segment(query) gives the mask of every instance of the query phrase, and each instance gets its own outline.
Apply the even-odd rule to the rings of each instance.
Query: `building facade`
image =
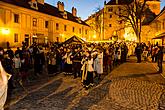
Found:
[[[146,24],[146,28],[148,28],[148,34],[150,37],[150,41],[151,39],[153,44],[159,43],[157,44],[162,45],[164,46],[165,44],[165,7],[164,7],[157,17],[151,22],[147,25]]]
[[[134,31],[131,26],[128,26],[128,23],[122,20],[122,18],[120,15],[121,12],[122,14],[125,12],[122,12],[126,5],[129,4],[127,1],[123,0],[110,0],[107,4],[105,1],[104,6],[104,8],[89,17],[85,22],[91,26],[91,28],[95,28],[95,30],[93,30],[91,29],[92,32],[90,33],[95,35],[92,36],[97,36],[92,38],[100,38],[103,40],[121,40],[136,41],[138,40],[136,36]],[[159,14],[160,12],[160,1],[158,0],[150,0],[146,2],[146,3],[150,10],[156,14]],[[101,32],[97,31],[96,32],[97,25],[90,25],[92,24],[96,24],[96,22],[100,23],[100,27]],[[95,19],[99,18],[101,19],[100,21],[102,22],[99,22]],[[98,36],[98,34],[99,33],[102,35]],[[132,3],[131,1],[130,3]]]
[[[73,7],[71,13],[65,10],[64,7],[64,3],[59,1],[57,4],[57,6],[53,6],[48,4],[43,1],[45,0],[1,0],[0,3],[0,35],[1,39],[0,42],[0,46],[5,46],[6,42],[10,42],[10,46],[19,46],[23,43],[21,42],[25,42],[29,45],[30,45],[35,42],[38,43],[58,42],[62,42],[71,37],[75,35],[81,38],[88,39],[89,37],[89,25],[88,25],[78,17],[77,16],[77,12],[76,8]]]

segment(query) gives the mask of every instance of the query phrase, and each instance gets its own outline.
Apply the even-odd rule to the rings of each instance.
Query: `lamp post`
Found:
[[[6,38],[8,34],[9,36],[10,30],[8,29],[2,29],[2,33],[4,36],[4,40],[6,43],[6,47],[9,47],[9,42],[6,42]]]

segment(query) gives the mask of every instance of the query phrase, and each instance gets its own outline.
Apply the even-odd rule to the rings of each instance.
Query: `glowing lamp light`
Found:
[[[2,34],[6,34],[6,35],[10,33],[9,29],[2,29]]]
[[[96,38],[96,35],[93,35],[93,38]]]

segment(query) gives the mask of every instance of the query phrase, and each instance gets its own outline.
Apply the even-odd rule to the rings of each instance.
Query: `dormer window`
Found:
[[[61,14],[63,17],[63,18],[67,19],[67,12],[61,12]]]
[[[78,17],[75,19],[80,23],[82,23],[80,18]]]
[[[38,10],[37,1],[30,1],[29,3],[31,8]]]

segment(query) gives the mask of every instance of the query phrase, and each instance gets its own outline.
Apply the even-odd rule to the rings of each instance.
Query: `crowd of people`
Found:
[[[144,59],[144,61],[148,61],[151,57],[151,62],[158,62],[159,72],[162,72],[163,50],[162,46],[148,44],[142,43],[141,44],[137,43],[116,42],[114,43],[97,43],[75,44],[67,44],[57,45],[59,44],[53,45],[51,44],[47,50],[40,46],[35,43],[30,46],[23,45],[21,48],[17,47],[17,50],[13,51],[8,45],[7,51],[0,47],[0,81],[5,83],[0,83],[1,84],[7,84],[7,79],[9,79],[8,85],[9,89],[13,89],[18,86],[18,82],[28,82],[30,76],[33,77],[38,77],[43,74],[46,73],[50,75],[54,75],[58,73],[62,73],[66,75],[71,74],[75,77],[74,78],[80,77],[83,86],[86,90],[94,85],[94,78],[96,78],[99,82],[102,78],[102,74],[106,75],[116,67],[121,64],[127,61],[130,56],[135,55],[137,58],[137,63],[140,63],[142,60],[142,56]],[[6,97],[6,90],[7,90],[6,86],[1,86],[1,90],[5,93],[1,92],[0,97],[2,94],[4,98],[1,98],[0,101],[5,101]],[[0,107],[4,105],[4,103],[1,103]],[[29,70],[33,70],[33,72],[29,72]],[[7,72],[9,74],[4,77]],[[11,74],[11,79],[10,77]]]
[[[17,47],[17,51],[13,51],[9,46],[5,52],[3,48],[0,48],[0,59],[4,68],[6,72],[12,75],[11,79],[9,81],[9,88],[15,88],[19,81],[28,82],[30,76],[34,77],[38,77],[44,73],[48,73],[49,75],[53,75],[59,73],[64,73],[65,75],[69,74],[73,74],[74,78],[81,77],[81,81],[85,88],[88,88],[93,85],[93,78],[97,78],[100,80],[102,74],[108,74],[115,67],[125,62],[127,58],[128,58],[132,55],[136,55],[138,64],[141,62],[141,57],[144,57],[144,60],[147,61],[150,55],[153,62],[160,61],[158,62],[162,63],[162,50],[158,45],[152,46],[154,45],[147,45],[144,43],[139,44],[137,43],[131,43],[119,42],[121,43],[115,42],[117,43],[98,43],[76,44],[68,44],[56,45],[52,45],[46,50],[41,46],[37,45],[36,43],[28,47],[23,45],[22,48]],[[162,71],[162,67],[159,63],[160,71]],[[30,70],[35,70],[32,73],[28,72]]]

